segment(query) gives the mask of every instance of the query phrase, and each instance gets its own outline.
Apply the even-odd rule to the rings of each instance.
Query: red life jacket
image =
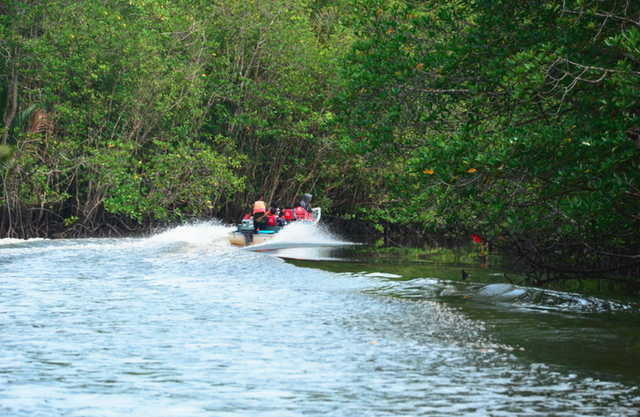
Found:
[[[273,215],[269,215],[267,218],[267,226],[276,226],[276,222],[277,216]]]
[[[298,220],[314,220],[312,215],[305,210],[304,208],[300,207],[296,207],[295,209],[295,213]]]
[[[293,219],[293,216],[291,210],[292,209],[285,209],[284,212],[284,216],[285,220],[290,221],[294,220]]]

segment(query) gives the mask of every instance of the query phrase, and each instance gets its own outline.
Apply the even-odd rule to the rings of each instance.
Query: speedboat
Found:
[[[262,226],[259,230],[255,230],[253,218],[242,219],[242,223],[237,225],[237,228],[229,233],[230,243],[239,246],[249,246],[256,245],[267,242],[275,237],[282,230],[288,226]],[[312,226],[317,224],[321,217],[321,208],[313,208],[311,213],[306,212],[303,216],[297,214],[297,220],[288,223],[300,223],[307,224]]]

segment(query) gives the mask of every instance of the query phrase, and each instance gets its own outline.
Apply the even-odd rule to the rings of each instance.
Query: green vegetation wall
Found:
[[[504,248],[529,264],[530,270],[544,273],[540,283],[574,274],[605,276],[638,273],[640,245],[640,2],[627,1],[555,0],[533,1],[475,0],[414,2],[362,0],[353,2],[350,24],[358,38],[341,67],[342,89],[335,98],[343,128],[338,132],[351,151],[368,158],[378,158],[381,153],[406,157],[403,173],[389,183],[399,202],[398,210],[421,220],[428,230],[458,231],[463,234],[476,233],[496,247]]]
[[[320,204],[330,205],[334,199],[348,200],[341,177],[350,165],[331,144],[328,126],[335,123],[326,103],[338,58],[349,41],[337,21],[337,9],[329,2],[308,2],[297,0],[255,1],[106,1],[90,0],[58,1],[0,0],[0,104],[2,141],[13,153],[1,170],[2,182],[0,206],[2,211],[1,235],[22,237],[60,233],[77,236],[132,230],[159,222],[204,215],[232,218],[240,214],[258,189],[286,204],[307,191],[322,196]]]

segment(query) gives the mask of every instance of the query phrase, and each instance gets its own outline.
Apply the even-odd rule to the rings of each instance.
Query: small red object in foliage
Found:
[[[482,240],[478,235],[474,234],[472,234],[472,238],[475,243],[481,243],[482,241]]]

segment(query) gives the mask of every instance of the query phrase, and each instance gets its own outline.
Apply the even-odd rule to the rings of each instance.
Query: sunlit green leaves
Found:
[[[640,17],[640,5],[626,7],[613,1],[515,3],[499,0],[447,2],[354,2],[358,12],[352,14],[352,23],[361,37],[345,60],[341,73],[343,89],[337,102],[343,128],[353,138],[349,150],[371,156],[383,149],[400,155],[412,152],[400,185],[391,185],[401,201],[418,200],[435,210],[449,229],[478,230],[496,241],[505,234],[535,247],[550,239],[559,242],[592,240],[606,246],[617,235],[625,235],[629,246],[609,249],[624,252],[638,241],[638,152],[623,132],[638,124],[640,65],[638,58],[638,27],[631,23]],[[384,15],[370,18],[373,9],[384,4]]]

